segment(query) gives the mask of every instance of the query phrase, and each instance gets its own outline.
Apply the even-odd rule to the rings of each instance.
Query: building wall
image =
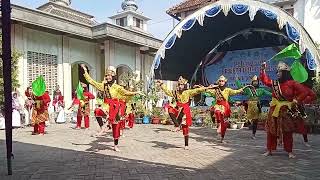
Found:
[[[136,69],[136,48],[132,46],[127,45],[115,42],[115,55],[114,60],[112,66],[117,67],[121,65],[125,65],[129,67],[130,67],[131,70],[135,71]]]
[[[73,76],[72,71],[72,65],[84,63],[89,67],[90,73],[93,79],[101,80],[102,68],[100,68],[101,64],[100,50],[98,44],[94,43],[67,37],[62,35],[58,35],[40,31],[27,28],[17,24],[12,27],[12,46],[23,54],[19,62],[19,73],[18,77],[21,86],[18,90],[22,95],[27,87],[31,85],[28,80],[30,73],[28,70],[28,62],[27,57],[29,51],[46,54],[55,55],[57,56],[57,76],[56,80],[64,96],[65,96],[66,106],[71,105],[72,99],[72,80]],[[95,90],[91,86],[90,91],[95,94]],[[45,74],[40,73],[37,75],[44,75],[47,81]],[[47,68],[44,64],[42,68]],[[77,72],[73,74],[76,77]]]

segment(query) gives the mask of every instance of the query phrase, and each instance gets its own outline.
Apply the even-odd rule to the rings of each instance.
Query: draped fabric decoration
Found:
[[[198,22],[201,27],[205,28],[205,25],[203,23],[205,18],[213,18],[219,14],[223,12],[226,17],[230,11],[239,16],[248,15],[251,21],[253,21],[258,11],[259,12],[272,21],[276,21],[280,30],[284,27],[288,38],[298,44],[302,53],[308,48],[308,55],[309,59],[308,68],[311,69],[315,69],[319,61],[319,54],[313,42],[310,37],[301,25],[292,17],[279,8],[260,1],[244,0],[240,0],[236,1],[232,0],[225,0],[223,1],[218,1],[204,7],[180,22],[169,35],[164,41],[163,44],[158,51],[156,56],[154,65],[158,65],[151,67],[157,69],[159,66],[159,62],[161,59],[165,59],[165,51],[171,49],[174,45],[177,38],[183,38],[183,33],[185,33],[189,30]],[[153,69],[151,72],[151,76],[155,75],[154,74]]]
[[[263,9],[259,9],[259,11],[263,13],[265,16],[271,20],[276,20],[277,19],[277,15],[274,13],[268,10]]]
[[[317,67],[316,62],[314,58],[308,49],[307,48],[306,53],[307,65],[309,70],[316,70]]]
[[[176,40],[177,36],[175,33],[173,36],[172,34],[172,36],[167,42],[165,46],[166,49],[171,49],[173,46]]]
[[[215,6],[205,11],[205,15],[208,17],[212,17],[211,18],[216,16],[221,10],[221,6]]]
[[[154,64],[156,70],[157,69],[158,69],[159,66],[161,61],[161,56],[159,55],[156,56],[155,65]]]
[[[239,4],[235,4],[237,5],[232,5],[231,10],[237,15],[243,15],[248,11],[249,7],[250,6]]]
[[[287,35],[292,41],[297,42],[300,40],[300,34],[293,26],[288,23],[286,25],[286,29]]]
[[[196,18],[193,18],[189,20],[182,26],[182,28],[185,32],[186,31],[190,30],[192,28],[196,21]]]

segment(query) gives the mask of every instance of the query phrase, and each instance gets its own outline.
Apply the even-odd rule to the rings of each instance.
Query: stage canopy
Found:
[[[260,1],[244,0],[223,0],[211,4],[197,11],[179,23],[167,37],[158,51],[156,55],[151,69],[150,80],[154,79],[175,80],[181,75],[190,80],[197,69],[207,57],[216,52],[221,52],[250,49],[259,48],[285,46],[296,42],[301,52],[305,53],[306,61],[306,65],[309,70],[315,70],[319,62],[319,55],[316,46],[307,32],[293,17],[278,7]]]

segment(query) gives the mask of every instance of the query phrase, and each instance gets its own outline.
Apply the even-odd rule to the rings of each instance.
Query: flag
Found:
[[[281,51],[272,58],[272,59],[277,60],[288,58],[300,59],[302,55],[297,46],[294,43],[290,45]]]
[[[290,72],[291,75],[294,80],[300,83],[302,83],[308,80],[308,73],[304,66],[297,60],[294,60],[296,61],[292,64]]]
[[[79,83],[76,90],[77,96],[77,97],[79,100],[83,100],[84,98],[83,92],[84,90],[80,82]]]
[[[32,90],[34,95],[38,97],[43,95],[44,94],[46,90],[46,86],[45,81],[43,76],[39,76],[36,80],[32,82]]]

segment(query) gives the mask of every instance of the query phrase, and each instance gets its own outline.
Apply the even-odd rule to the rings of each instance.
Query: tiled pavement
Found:
[[[60,180],[79,179],[83,180],[104,179],[160,179],[195,179],[199,180],[206,179],[282,179],[320,179],[320,136],[314,135],[310,136],[312,147],[308,148],[303,145],[301,136],[295,134],[295,152],[298,158],[289,160],[286,155],[281,149],[271,157],[265,157],[261,155],[264,151],[265,133],[259,130],[256,140],[250,140],[250,130],[228,130],[226,139],[228,144],[220,144],[215,141],[216,134],[214,130],[206,128],[192,128],[190,136],[190,150],[184,150],[182,133],[175,133],[168,131],[172,126],[152,125],[136,125],[133,130],[127,130],[124,137],[120,140],[121,153],[112,151],[112,138],[110,132],[104,137],[95,138],[91,136],[96,132],[96,123],[92,122],[92,129],[88,131],[82,130],[75,130],[71,128],[72,124],[50,125],[47,129],[48,133],[44,136],[30,136],[31,128],[19,129],[14,130],[13,135],[14,142],[13,147],[15,159],[13,161],[13,171],[14,175],[10,177],[6,175],[6,158],[4,131],[0,131],[0,180],[15,179],[32,179],[43,180],[47,179]]]

